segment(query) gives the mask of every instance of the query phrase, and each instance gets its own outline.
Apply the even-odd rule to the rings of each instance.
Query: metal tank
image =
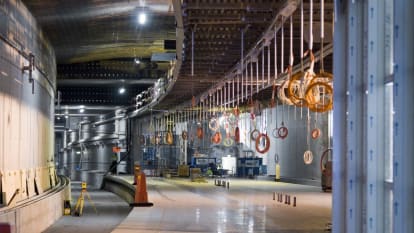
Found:
[[[91,122],[87,120],[85,121],[81,121],[79,124],[80,135],[79,138],[81,141],[85,141],[92,137],[93,135],[91,123]]]
[[[69,135],[70,133],[68,144],[66,145],[71,146],[77,144],[79,140],[79,133],[77,129],[72,129],[74,130],[69,130]]]
[[[104,175],[108,171],[113,160],[116,156],[112,150],[112,147],[116,146],[125,139],[126,126],[125,121],[119,113],[115,113],[114,116],[105,118],[102,116],[95,120],[91,118],[71,118],[69,124],[73,128],[68,131],[69,139],[65,148],[67,159],[63,159],[68,169],[68,176],[70,176],[72,180],[79,181],[86,181],[91,188],[100,188]]]
[[[54,50],[49,42],[44,36],[34,18],[23,4],[19,1],[4,0],[0,5],[1,24],[0,29],[0,86],[0,172],[3,176],[1,183],[4,203],[8,203],[14,195],[15,203],[37,195],[52,188],[55,182],[49,182],[56,179],[53,174],[55,169],[54,158],[54,101],[56,85],[56,66]],[[15,196],[16,190],[20,190]]]

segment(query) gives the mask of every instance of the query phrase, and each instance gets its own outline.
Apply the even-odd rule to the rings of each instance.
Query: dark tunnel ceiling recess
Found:
[[[176,36],[175,20],[171,0],[143,0],[150,11],[149,21],[147,25],[141,26],[136,23],[137,9],[140,1],[108,0],[99,1],[85,0],[61,0],[57,1],[47,0],[23,0],[42,26],[43,30],[54,46],[57,58],[58,65],[73,64],[87,65],[91,62],[102,62],[106,60],[131,59],[135,56],[149,58],[153,52],[165,52],[163,40],[174,40]],[[183,0],[181,10],[184,26],[184,41],[183,62],[178,79],[172,90],[157,107],[161,109],[168,109],[190,100],[193,95],[197,95],[207,90],[216,83],[240,61],[241,37],[241,30],[245,31],[244,44],[244,55],[248,52],[257,42],[287,0]],[[296,10],[293,15],[294,23],[294,49],[296,65],[299,59],[300,11]],[[314,1],[314,24],[315,52],[319,49],[317,31],[320,19],[319,1]],[[325,0],[325,28],[329,30],[332,25],[333,0]],[[79,75],[89,87],[98,87],[103,84],[99,77],[85,79],[85,75]],[[285,36],[284,61],[288,63],[289,50],[288,25],[286,22],[285,27]],[[194,76],[191,75],[191,36],[194,30]],[[304,0],[305,34],[309,17],[309,0]],[[325,59],[325,70],[331,70],[332,55]],[[70,83],[76,81],[72,79],[65,83],[65,88],[74,88]],[[268,98],[271,91],[265,90],[260,98]],[[77,99],[90,98],[87,96],[79,96],[75,93],[71,98]],[[59,74],[58,66],[58,87],[62,87],[59,81],[65,78]],[[132,88],[146,88],[148,84],[140,84]],[[119,75],[126,75],[128,71],[119,71]],[[273,55],[270,67],[273,71]],[[161,63],[158,70],[164,71]],[[325,42],[330,43],[332,39],[327,38]],[[280,38],[278,38],[278,48],[280,48]],[[113,82],[120,81],[114,77]],[[146,76],[139,76],[147,80]],[[114,93],[115,89],[110,91]]]
[[[99,1],[91,0],[23,0],[24,4],[28,7],[41,26],[45,34],[54,46],[57,62],[57,79],[58,91],[62,92],[61,104],[108,105],[106,104],[130,105],[137,94],[151,85],[159,78],[165,76],[169,62],[150,62],[151,56],[155,53],[175,52],[175,50],[165,50],[164,45],[164,40],[175,40],[176,35],[175,18],[171,0],[103,0]],[[147,12],[147,22],[144,26],[137,23],[138,12],[143,9]],[[119,87],[125,87],[126,91],[122,96],[117,93]],[[140,58],[141,64],[137,65],[133,62],[134,58]]]

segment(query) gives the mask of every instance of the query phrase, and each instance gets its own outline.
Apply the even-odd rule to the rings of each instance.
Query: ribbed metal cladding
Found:
[[[54,152],[54,142],[53,125],[56,67],[54,50],[49,42],[45,37],[33,16],[19,0],[5,0],[0,2],[0,116],[0,173],[4,175],[2,181],[2,190],[5,194],[7,203],[16,191],[21,190],[15,198],[17,202],[28,197],[37,195],[34,189],[35,178],[40,181],[37,188],[42,192],[51,188],[54,182],[49,182],[55,178],[48,173],[55,169],[53,162]],[[16,182],[19,178],[22,182]]]
[[[112,146],[109,144],[102,144],[102,147],[101,145],[88,147],[84,152],[85,158],[84,162],[82,164],[82,169],[93,170],[107,171],[108,170],[112,160]]]
[[[115,130],[115,124],[111,123],[107,123],[109,124],[104,124],[96,126],[94,130],[96,136],[103,136],[112,134]]]

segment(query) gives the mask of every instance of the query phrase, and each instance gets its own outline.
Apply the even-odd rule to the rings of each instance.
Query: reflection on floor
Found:
[[[154,203],[153,207],[135,207],[128,216],[112,233],[153,232],[251,232],[310,233],[325,232],[326,224],[330,222],[331,208],[331,193],[322,193],[319,187],[299,185],[260,180],[232,179],[228,180],[230,184],[229,189],[213,185],[215,180],[208,180],[208,183],[201,183],[191,182],[187,179],[179,179],[147,178],[149,201]],[[278,202],[277,193],[291,195],[291,205],[284,204],[285,200]],[[296,207],[292,207],[294,196],[297,200]],[[133,177],[122,177],[131,182]],[[273,192],[276,193],[275,200],[273,200]]]
[[[68,216],[63,216],[43,233],[109,233],[127,216],[131,209],[127,203],[114,194],[100,190],[93,190],[87,189],[92,201],[96,207],[98,214],[96,214],[89,200],[85,197],[85,201],[83,213],[82,217]],[[72,209],[73,209],[80,194],[81,186],[80,182],[72,182]]]

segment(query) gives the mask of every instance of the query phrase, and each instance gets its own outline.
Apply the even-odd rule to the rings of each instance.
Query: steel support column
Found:
[[[364,10],[365,12],[367,30],[367,39],[365,43],[367,47],[366,51],[367,67],[365,75],[366,111],[365,121],[366,139],[366,144],[364,156],[366,161],[366,182],[364,182],[365,190],[365,196],[367,209],[365,222],[363,226],[364,232],[373,233],[377,233],[384,232],[384,193],[385,169],[384,165],[385,153],[385,135],[383,126],[385,121],[385,92],[385,70],[386,72],[385,60],[385,1],[369,0],[367,6]]]
[[[334,54],[334,86],[335,90],[334,129],[334,171],[333,216],[333,232],[383,232],[384,215],[383,211],[384,181],[384,129],[378,126],[384,120],[384,81],[385,77],[384,44],[384,3],[376,1],[342,1],[338,0],[335,7],[336,11]]]
[[[414,29],[412,25],[413,18],[414,1],[410,0],[394,0],[394,60],[395,64],[394,69],[394,108],[395,112],[394,119],[394,164],[393,169],[394,173],[393,177],[394,181],[394,201],[393,205],[394,227],[393,232],[404,233],[410,233],[414,232],[414,171],[413,167],[414,163],[414,126],[413,122],[414,116],[414,76],[413,78],[414,70]]]
[[[345,223],[346,215],[345,217],[346,186],[344,180],[346,180],[346,155],[347,151],[345,143],[346,139],[346,125],[345,123],[347,118],[346,113],[347,103],[346,92],[347,80],[346,68],[347,58],[343,55],[347,54],[346,40],[347,30],[347,11],[345,1],[336,1],[336,12],[335,12],[337,19],[335,22],[334,46],[333,57],[334,63],[333,68],[334,78],[334,99],[333,122],[333,180],[332,213],[332,227],[333,232],[345,232],[346,227]]]
[[[348,2],[347,29],[348,29],[347,42],[347,51],[346,55],[347,63],[347,97],[346,146],[346,178],[342,180],[346,183],[346,207],[341,211],[345,211],[346,217],[346,232],[353,233],[363,233],[363,223],[365,218],[364,214],[366,206],[364,204],[364,190],[363,186],[364,180],[364,142],[366,141],[364,137],[364,99],[365,95],[364,78],[364,43],[365,39],[364,24],[364,4],[361,0],[353,3]],[[337,143],[344,143],[343,141]]]

